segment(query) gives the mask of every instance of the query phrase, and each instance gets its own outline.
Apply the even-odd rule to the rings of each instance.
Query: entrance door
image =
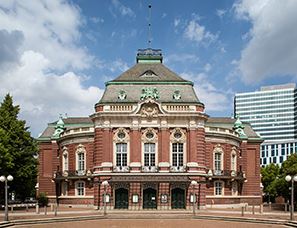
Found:
[[[148,188],[143,191],[143,208],[146,209],[156,209],[157,207],[157,197],[156,190],[151,188]]]
[[[176,189],[172,189],[171,194],[171,205],[172,209],[185,209],[185,190],[180,188],[174,188]]]
[[[118,209],[128,209],[128,190],[123,188],[120,188],[115,190],[115,208]]]

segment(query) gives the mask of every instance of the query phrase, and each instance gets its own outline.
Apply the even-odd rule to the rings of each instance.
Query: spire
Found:
[[[148,25],[148,48],[151,48],[151,44],[152,40],[151,35],[151,10],[152,6],[150,5],[147,7],[149,8],[149,12]]]

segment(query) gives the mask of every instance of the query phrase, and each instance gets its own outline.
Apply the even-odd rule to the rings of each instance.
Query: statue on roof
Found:
[[[158,88],[152,87],[154,88],[150,87],[146,87],[148,88],[144,88],[142,89],[142,93],[140,99],[140,100],[144,100],[148,98],[155,99],[153,100],[158,100],[159,98],[159,93],[157,89]]]
[[[244,131],[244,127],[245,128],[243,124],[240,119],[239,115],[236,115],[236,122],[235,120],[233,129],[236,130],[234,131],[238,133],[241,138],[243,138],[247,137]]]

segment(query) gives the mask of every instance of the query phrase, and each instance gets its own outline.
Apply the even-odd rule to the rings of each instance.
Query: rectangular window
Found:
[[[215,153],[215,171],[221,171],[222,154],[220,153]]]
[[[127,165],[127,143],[117,143],[116,146],[116,166],[119,167],[126,167]]]
[[[85,188],[84,190],[85,185],[84,187],[84,182],[77,182],[76,185],[76,191],[78,196],[84,196],[85,192],[84,193]]]
[[[273,157],[273,163],[277,164],[276,163],[276,157]]]
[[[85,170],[85,154],[84,153],[80,153],[76,156],[78,156],[78,171],[82,171]]]
[[[236,171],[236,156],[237,155],[233,154],[231,156],[231,170],[232,170]]]
[[[173,143],[172,146],[172,165],[176,167],[180,167],[183,166],[183,143]]]
[[[61,193],[63,196],[67,196],[68,192],[68,183],[67,182],[63,182],[62,185],[62,189]]]
[[[221,182],[214,182],[215,188],[215,195],[223,195],[223,183]]]
[[[144,143],[144,166],[151,167],[151,166],[155,166],[155,143]]]
[[[279,160],[281,164],[283,161],[283,156],[280,156]]]

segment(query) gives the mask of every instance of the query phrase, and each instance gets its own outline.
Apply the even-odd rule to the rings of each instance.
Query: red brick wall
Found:
[[[39,171],[38,176],[39,186],[38,193],[43,192],[51,196],[55,195],[55,186],[52,180],[55,169],[58,168],[53,166],[57,164],[57,148],[56,144],[52,144],[51,142],[41,142],[39,145],[39,168],[38,166]]]
[[[100,166],[103,160],[103,129],[99,128],[95,128],[94,146],[94,152],[93,156],[94,166]]]
[[[130,135],[130,162],[140,162],[141,160],[141,132],[138,130],[131,130]]]

